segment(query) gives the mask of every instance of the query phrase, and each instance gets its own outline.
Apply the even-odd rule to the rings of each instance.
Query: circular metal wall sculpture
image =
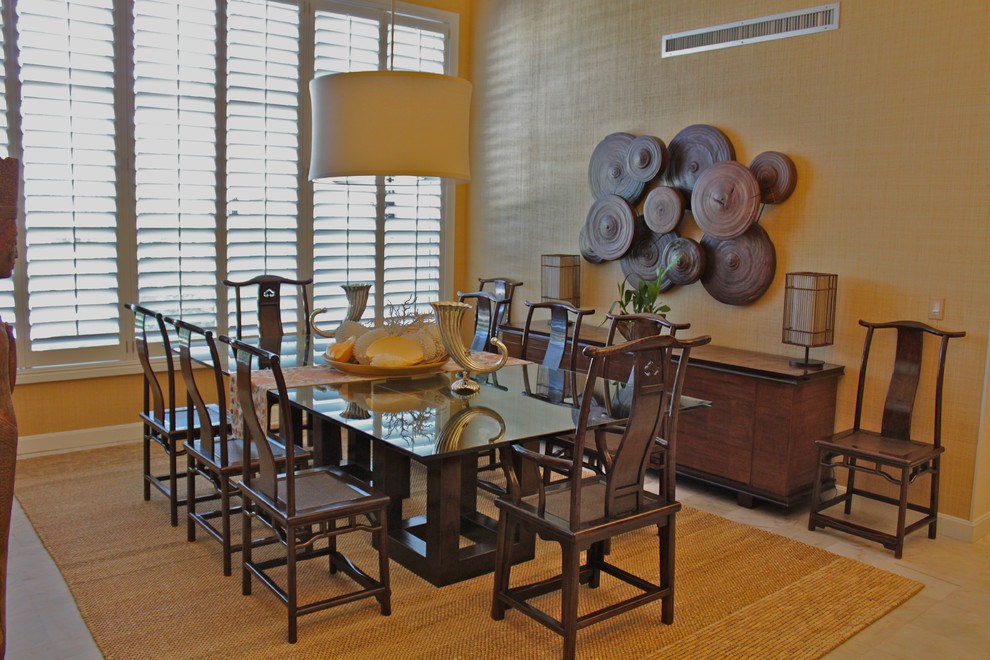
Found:
[[[752,225],[741,237],[725,240],[706,235],[701,242],[706,254],[706,268],[701,280],[704,287],[712,297],[721,302],[733,305],[744,305],[753,302],[765,292],[772,282],[776,265],[775,249],[766,231],[758,225]]]
[[[658,176],[664,171],[668,161],[668,151],[666,145],[659,138],[644,135],[637,137],[630,143],[627,153],[627,171],[634,180],[646,183]]]
[[[644,280],[651,281],[656,279],[658,269],[663,269],[668,262],[668,248],[678,237],[675,233],[659,234],[646,230],[637,240],[626,256],[622,258],[620,264],[628,282],[634,287]],[[675,283],[666,278],[661,287],[661,291],[666,291],[673,287]]]
[[[639,232],[635,211],[628,201],[617,195],[607,195],[594,202],[590,210],[586,221],[588,242],[591,250],[601,258],[607,260],[615,260],[624,256],[632,246]]]
[[[579,236],[579,250],[584,259],[591,263],[597,264],[605,261],[592,249],[588,235],[588,225],[586,222],[582,227]]]
[[[710,125],[698,124],[683,128],[668,145],[669,159],[666,177],[671,186],[675,187],[684,195],[685,201],[689,202],[698,177],[715,162],[735,160],[734,148],[728,138],[718,129]]]
[[[791,158],[780,152],[768,151],[760,154],[754,158],[749,168],[753,173],[759,185],[762,202],[770,204],[778,204],[788,199],[795,189],[797,175],[796,168]]]
[[[631,176],[627,166],[629,147],[635,138],[632,134],[618,132],[608,135],[597,145],[592,155],[589,167],[589,184],[593,197],[597,200],[609,195],[617,195],[630,202],[637,201],[644,189],[646,183]]]
[[[679,237],[669,243],[666,250],[666,264],[668,268],[666,277],[672,284],[681,285],[691,284],[699,280],[704,272],[706,260],[705,253],[699,243],[691,238]]]
[[[714,164],[705,170],[697,180],[692,198],[692,213],[699,227],[708,235],[721,239],[731,239],[742,235],[758,219],[761,201],[760,188],[755,176],[746,166],[736,161],[722,161]]]
[[[643,204],[643,216],[648,227],[654,232],[663,233],[674,231],[680,222],[684,214],[684,199],[680,192],[670,187],[662,186],[653,189],[647,194]]]

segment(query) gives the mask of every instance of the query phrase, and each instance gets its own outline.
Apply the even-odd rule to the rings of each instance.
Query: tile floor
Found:
[[[832,530],[808,532],[806,508],[798,506],[791,511],[763,504],[752,510],[739,507],[730,493],[682,478],[678,486],[678,498],[687,505],[815,545],[925,583],[926,589],[831,653],[828,658],[868,658],[880,660],[894,658],[990,658],[990,536],[969,544],[942,537],[932,541],[920,530],[908,538],[902,560],[894,560],[892,553],[878,546]],[[78,612],[59,573],[16,501],[10,540],[8,599],[8,660],[44,659],[79,660],[102,657]]]

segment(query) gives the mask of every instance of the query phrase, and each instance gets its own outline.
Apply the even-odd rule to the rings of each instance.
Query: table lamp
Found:
[[[791,359],[790,366],[812,370],[822,368],[824,361],[809,359],[809,348],[831,345],[834,339],[834,324],[837,282],[837,274],[807,272],[786,273],[782,339],[783,343],[805,347],[804,359]]]

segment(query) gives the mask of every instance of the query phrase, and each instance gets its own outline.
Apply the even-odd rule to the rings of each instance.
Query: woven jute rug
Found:
[[[529,618],[510,610],[502,622],[489,616],[492,582],[490,574],[438,589],[392,561],[393,614],[382,617],[374,600],[365,600],[300,618],[298,644],[285,643],[286,609],[256,580],[252,596],[242,596],[237,557],[232,578],[222,576],[219,544],[200,533],[197,542],[187,543],[185,527],[169,527],[166,500],[156,493],[148,503],[141,496],[140,446],[128,445],[20,461],[15,494],[60,569],[97,644],[108,658],[287,658],[535,658],[560,656],[561,639]],[[819,657],[921,590],[921,584],[805,544],[687,508],[677,518],[675,623],[662,625],[659,601],[578,632],[578,656],[588,658]],[[611,559],[624,568],[655,580],[658,575],[656,534],[645,530],[613,541]],[[351,589],[345,578],[327,575],[325,561],[315,560],[301,573],[303,598]],[[513,583],[534,575],[546,576],[559,567],[559,548],[540,541],[536,559],[514,568]],[[338,547],[374,575],[377,561],[366,535],[353,534]],[[604,576],[599,590],[581,589],[583,611],[625,593]],[[556,598],[546,595],[541,605],[553,613]]]

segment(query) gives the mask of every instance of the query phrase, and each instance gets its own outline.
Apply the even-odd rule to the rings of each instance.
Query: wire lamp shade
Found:
[[[314,78],[310,83],[313,123],[310,180],[318,180],[371,175],[440,177],[463,181],[470,181],[469,142],[469,125],[472,84],[464,79],[440,74],[389,70],[330,74]]]
[[[790,361],[791,366],[807,369],[821,369],[823,364],[822,360],[809,360],[809,348],[831,345],[834,340],[834,324],[837,284],[837,274],[805,272],[786,274],[782,343],[806,347],[804,360],[796,359]]]
[[[552,300],[566,301],[576,307],[580,307],[580,256],[564,254],[541,254],[542,286],[541,297],[543,301]]]

